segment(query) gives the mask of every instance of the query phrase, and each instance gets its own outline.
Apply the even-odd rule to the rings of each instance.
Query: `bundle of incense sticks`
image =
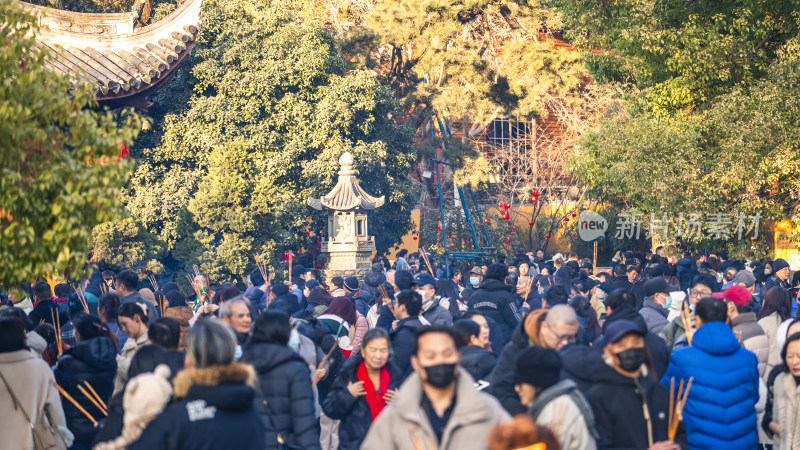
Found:
[[[692,325],[691,316],[687,298],[684,302],[681,308],[681,317],[684,328],[686,334],[688,346],[692,345],[693,332],[694,332]]]
[[[420,254],[427,266],[430,274],[435,277],[435,273],[432,268],[431,264],[424,250],[424,248],[420,248]]]
[[[678,428],[679,424],[682,419],[682,413],[686,404],[691,386],[693,381],[693,377],[690,377],[684,392],[684,379],[681,379],[678,393],[676,398],[674,394],[675,382],[675,377],[671,378],[670,391],[669,419],[668,428],[668,438],[670,441],[674,441]]]
[[[391,297],[388,294],[388,293],[383,285],[379,285],[378,290],[379,288],[379,292],[381,295],[382,299],[387,300],[388,300],[388,304],[387,302],[386,305],[390,310],[395,317],[396,317],[394,309],[392,305]]]
[[[335,343],[327,353],[320,363],[317,367],[317,370],[322,368],[326,368],[326,364],[328,360],[339,344],[338,339]],[[316,379],[316,374],[312,383],[315,387],[319,381],[320,380]]]
[[[153,287],[154,291],[155,292],[160,290],[156,280],[154,276],[151,274],[149,274],[148,277],[152,287]]]
[[[97,420],[87,411],[70,395],[59,385],[55,384],[56,387],[62,396],[70,402],[91,421],[94,425],[98,424]]]
[[[88,392],[84,387],[79,384],[77,387],[100,411],[100,412],[106,416],[108,416],[108,409],[106,405],[99,396],[96,392],[86,380],[84,383],[89,390]]]
[[[104,294],[108,292],[108,287],[103,279],[100,283],[100,286],[101,294]]]
[[[81,302],[82,305],[86,314],[90,314],[90,313],[86,299],[82,292],[76,284],[73,288],[76,294]]]
[[[166,299],[164,295],[164,294],[159,291],[157,291],[157,302],[160,309],[161,318],[162,317],[164,317],[166,312],[167,307],[166,304]]]
[[[61,338],[60,316],[57,307],[55,309],[55,315],[53,309],[50,310],[51,315],[51,319],[54,326],[57,348],[59,357],[63,355],[63,344]]]
[[[268,278],[268,273],[267,269],[263,255],[257,255],[253,254],[254,258],[260,273],[265,283],[269,285]]]
[[[203,305],[202,304],[202,294],[198,287],[196,285],[193,279],[187,274],[186,277],[190,285],[194,291],[196,295],[195,307],[194,310],[197,311],[198,307]]]
[[[291,284],[292,275],[293,261],[294,255],[293,251],[290,250],[287,255],[288,257],[288,280]]]
[[[533,281],[533,276],[532,278],[529,274],[528,278],[529,278],[528,284],[526,288],[525,295],[523,299],[523,302],[527,302],[528,297],[530,293],[530,291],[532,287]]]

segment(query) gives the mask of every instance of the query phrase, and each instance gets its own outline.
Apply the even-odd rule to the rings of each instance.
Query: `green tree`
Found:
[[[354,155],[362,186],[371,193],[387,196],[387,204],[370,214],[370,226],[380,252],[395,244],[411,228],[410,211],[417,197],[407,175],[416,159],[412,130],[396,124],[391,116],[398,107],[384,87],[368,71],[348,71],[332,34],[302,2],[271,2],[255,4],[243,0],[228,0],[203,4],[204,27],[198,38],[193,61],[184,82],[194,90],[187,104],[166,108],[157,104],[156,132],[140,139],[136,156],[142,160],[124,197],[134,218],[163,241],[173,260],[206,266],[213,276],[229,278],[243,274],[253,266],[252,253],[268,252],[274,259],[281,251],[306,246],[325,227],[326,217],[308,207],[307,198],[323,195],[335,185],[339,156],[346,150]]]
[[[79,270],[85,262],[92,226],[123,216],[123,209],[117,195],[126,182],[132,164],[126,159],[117,157],[124,142],[131,142],[141,127],[141,120],[134,113],[125,113],[119,124],[112,113],[91,110],[95,106],[93,88],[78,83],[71,87],[69,80],[48,70],[45,63],[47,54],[34,45],[35,21],[12,0],[1,0],[0,5],[0,41],[4,43],[0,51],[0,177],[0,282],[6,287],[28,282],[47,273],[62,274],[68,269]]]

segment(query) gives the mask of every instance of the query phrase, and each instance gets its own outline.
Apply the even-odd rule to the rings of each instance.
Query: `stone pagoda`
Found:
[[[328,211],[328,237],[322,240],[321,251],[328,259],[328,264],[324,274],[327,281],[336,276],[355,276],[362,278],[371,270],[371,257],[376,248],[374,238],[368,234],[368,223],[366,211],[377,209],[384,204],[384,197],[376,198],[369,195],[359,185],[353,169],[353,156],[347,151],[339,159],[340,169],[337,183],[330,193],[318,199],[310,198],[308,203],[315,209]]]

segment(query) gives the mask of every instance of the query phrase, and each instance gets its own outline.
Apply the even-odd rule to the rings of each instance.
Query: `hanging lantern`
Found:
[[[535,198],[539,196],[541,194],[537,191],[533,191],[531,195]]]
[[[577,215],[578,214],[574,213],[572,215],[573,219],[575,217],[577,217]]]
[[[549,234],[545,236],[548,240],[549,239],[551,238],[551,235]]]
[[[567,222],[569,221],[569,218],[565,218],[564,221]]]
[[[509,205],[511,204],[507,202],[503,205],[505,209],[509,209],[511,205]]]
[[[514,232],[512,232],[508,235],[513,236],[514,234]]]
[[[535,224],[533,222],[529,222],[529,226],[533,227],[532,226]]]
[[[413,240],[417,240],[419,238],[417,236],[413,236],[412,238]]]

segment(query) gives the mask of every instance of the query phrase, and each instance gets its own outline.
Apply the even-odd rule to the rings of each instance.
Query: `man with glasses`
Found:
[[[502,405],[512,416],[526,411],[517,394],[515,388],[514,374],[518,357],[524,350],[533,345],[558,351],[568,344],[575,341],[579,328],[578,318],[573,308],[567,305],[557,305],[549,309],[535,310],[527,315],[522,326],[516,328],[508,345],[504,348],[494,369],[488,378],[491,384],[489,388],[490,392],[499,399]]]
[[[690,287],[687,298],[689,302],[689,308],[692,315],[692,320],[694,320],[694,310],[697,303],[703,298],[710,297],[713,292],[712,288],[716,283],[712,277],[705,275],[697,275],[690,283]],[[668,324],[662,329],[659,335],[665,342],[670,352],[678,341],[685,335],[684,325],[681,316],[677,316]]]

